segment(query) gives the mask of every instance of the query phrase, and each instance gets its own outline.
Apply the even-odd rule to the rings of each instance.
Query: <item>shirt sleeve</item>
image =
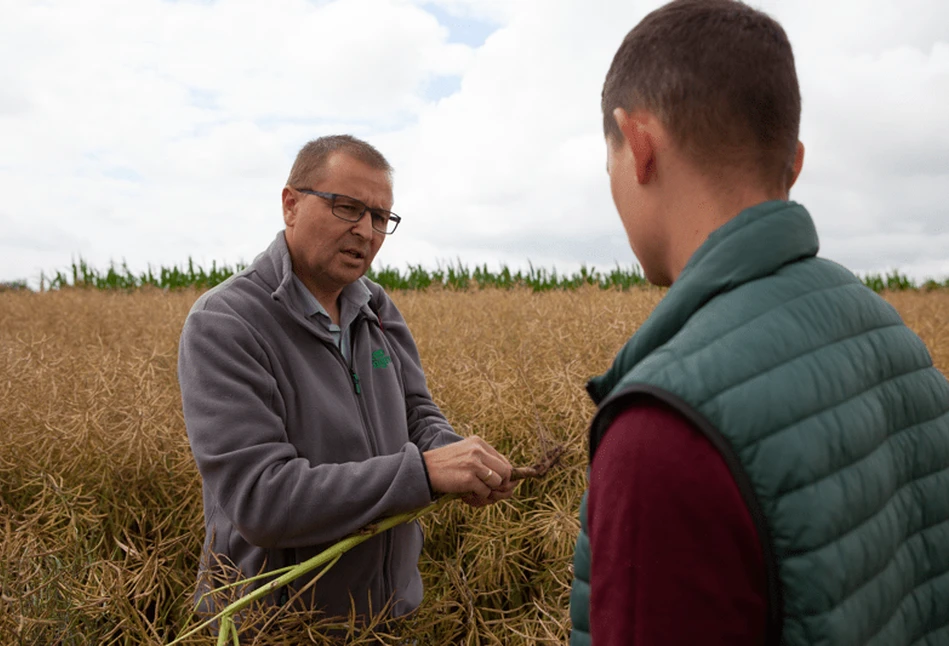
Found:
[[[591,636],[596,646],[691,644],[740,646],[763,643],[766,615],[764,562],[762,552],[751,516],[722,457],[709,441],[680,414],[658,402],[629,409],[613,421],[591,464],[588,523],[591,546]]]

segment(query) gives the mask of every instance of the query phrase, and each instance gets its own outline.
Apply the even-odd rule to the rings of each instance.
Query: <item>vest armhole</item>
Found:
[[[766,518],[750,479],[733,447],[719,430],[703,415],[682,398],[668,391],[646,384],[634,384],[621,391],[613,394],[602,402],[591,424],[589,438],[590,460],[591,464],[597,446],[614,420],[623,412],[637,403],[660,403],[670,407],[684,417],[708,439],[724,460],[737,486],[749,512],[757,532],[763,555],[766,579],[766,646],[779,646],[781,641],[783,613],[780,578]]]

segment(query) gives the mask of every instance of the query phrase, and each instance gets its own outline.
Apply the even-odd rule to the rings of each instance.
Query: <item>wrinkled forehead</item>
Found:
[[[359,200],[372,207],[390,209],[393,203],[393,185],[390,173],[383,169],[376,168],[346,153],[338,152],[331,155],[321,170],[314,173],[313,188],[320,190],[349,196]]]

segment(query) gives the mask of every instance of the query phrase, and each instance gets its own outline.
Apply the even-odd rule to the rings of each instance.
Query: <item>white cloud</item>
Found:
[[[450,14],[459,17],[484,22],[491,22],[501,24],[508,22],[515,13],[523,0],[413,0],[414,3],[424,8],[433,6],[438,7]]]
[[[438,240],[457,239],[474,234],[501,237],[536,231],[572,234],[615,229],[616,219],[606,186],[605,151],[600,127],[599,90],[616,46],[637,14],[616,1],[609,11],[597,12],[576,3],[563,3],[557,11],[545,11],[547,3],[522,1],[508,24],[493,34],[477,52],[457,94],[423,110],[416,125],[387,138],[399,169],[398,199]],[[439,168],[438,178],[430,176],[433,168]]]
[[[64,266],[79,253],[98,266],[125,257],[133,267],[182,262],[190,255],[203,262],[250,260],[280,229],[279,193],[297,148],[312,137],[347,131],[375,142],[396,166],[396,211],[406,216],[402,228],[383,248],[378,261],[400,265],[459,259],[467,263],[554,264],[560,269],[634,261],[609,196],[599,107],[600,85],[624,33],[659,2],[540,0],[394,0],[162,2],[158,0],[24,3],[0,0],[0,237],[0,281],[31,276]],[[809,152],[795,195],[815,215],[826,255],[860,271],[881,271],[894,266],[920,276],[949,276],[947,188],[949,184],[949,132],[943,116],[949,104],[949,7],[922,0],[858,0],[781,2],[769,0],[761,5],[784,24],[795,49],[804,102],[802,136]],[[476,32],[498,25],[480,47],[464,46],[457,22],[440,24],[437,15],[472,21]],[[461,79],[455,94],[430,96],[439,78]]]
[[[424,106],[418,92],[433,76],[461,74],[473,55],[469,47],[447,42],[448,30],[417,5],[379,0],[357,0],[317,5],[297,0],[281,0],[267,4],[227,0],[211,4],[142,2],[53,3],[10,6],[0,29],[0,54],[7,63],[0,72],[4,94],[0,95],[0,209],[10,230],[30,229],[39,221],[63,230],[59,259],[39,255],[20,237],[6,236],[0,259],[0,279],[10,279],[60,267],[79,253],[98,264],[125,256],[132,265],[181,262],[190,254],[229,261],[252,258],[281,225],[277,197],[297,147],[311,137],[341,129],[369,136],[375,128],[397,128],[411,121]],[[250,245],[242,236],[258,236]]]
[[[949,41],[928,43],[923,39],[918,45],[894,42],[890,48],[865,49],[853,54],[838,52],[821,57],[799,56],[799,70],[805,102],[801,136],[809,149],[796,197],[811,208],[823,237],[824,253],[861,272],[897,268],[920,277],[947,277],[946,261],[949,257],[949,208],[946,203],[949,180],[949,132],[944,116],[949,105]]]

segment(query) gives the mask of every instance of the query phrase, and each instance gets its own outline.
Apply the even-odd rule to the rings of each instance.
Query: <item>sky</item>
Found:
[[[404,220],[376,257],[375,266],[466,264],[575,271],[581,264],[603,270],[636,264],[610,196],[599,100],[605,73],[625,33],[661,2],[628,0],[134,0],[0,0],[0,281],[28,280],[31,284],[81,258],[100,270],[124,260],[133,271],[172,265],[251,262],[283,227],[279,196],[297,151],[310,138],[348,132],[375,145],[394,167],[395,210]],[[938,0],[764,0],[750,3],[781,21],[794,48],[803,101],[801,138],[807,149],[803,171],[790,197],[809,208],[821,238],[821,253],[859,273],[898,270],[917,279],[949,279],[949,3]]]

